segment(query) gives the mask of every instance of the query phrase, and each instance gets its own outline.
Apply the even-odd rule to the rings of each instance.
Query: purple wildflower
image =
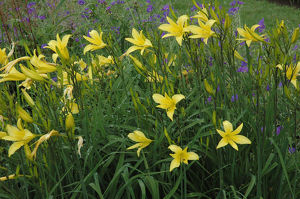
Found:
[[[47,44],[42,44],[41,47],[42,49],[46,48],[44,47],[47,46]]]
[[[153,5],[149,4],[147,7],[147,12],[149,13],[153,11]]]
[[[267,84],[266,89],[266,91],[270,91],[270,87],[269,84]]]
[[[278,87],[281,88],[282,86],[282,82],[279,82],[279,83]]]
[[[234,7],[236,3],[236,1],[232,1],[230,4],[231,7]]]
[[[169,5],[167,4],[165,5],[164,5],[162,9],[161,10],[161,11],[165,11],[165,10],[169,11]]]
[[[237,1],[238,6],[239,5],[243,5],[245,3],[241,1]]]
[[[264,18],[263,18],[259,21],[258,26],[259,24],[258,30],[261,34],[265,29]]]
[[[234,15],[239,11],[239,7],[232,7],[234,8],[230,8],[228,11],[228,12],[230,15]]]
[[[299,45],[295,45],[293,49],[291,50],[297,50],[298,46]]]
[[[212,97],[210,96],[209,96],[206,101],[205,104],[210,103],[212,101]]]
[[[278,136],[279,135],[282,128],[283,127],[279,126],[276,128],[276,135]]]
[[[27,4],[27,8],[29,9],[33,6],[37,4],[35,2],[31,2]]]
[[[234,95],[231,97],[231,102],[234,102],[238,100],[238,94]]]
[[[146,0],[146,3],[150,4],[152,2],[150,0]]]
[[[245,73],[248,72],[248,67],[246,66],[240,66],[242,67],[238,68],[237,72]]]
[[[105,0],[98,0],[98,3],[103,4],[105,3]]]
[[[84,5],[85,3],[85,1],[83,0],[78,0],[78,4],[80,5]]]
[[[288,149],[291,154],[295,153],[296,152],[296,148],[294,147],[289,147],[289,149]]]
[[[43,15],[38,17],[40,20],[45,20],[47,18]]]

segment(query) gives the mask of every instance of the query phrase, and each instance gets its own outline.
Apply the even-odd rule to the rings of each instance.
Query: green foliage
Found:
[[[300,106],[299,77],[293,84],[293,74],[288,74],[289,66],[294,70],[299,63],[299,50],[294,48],[300,41],[292,41],[294,27],[279,21],[264,32],[266,38],[256,31],[250,31],[246,39],[252,40],[250,47],[238,40],[246,37],[239,32],[236,36],[236,28],[245,28],[240,23],[239,15],[231,16],[224,9],[220,9],[218,1],[205,1],[204,7],[209,8],[210,2],[216,9],[208,9],[208,19],[218,19],[213,25],[214,36],[209,36],[207,45],[200,39],[190,38],[188,33],[183,33],[183,41],[180,47],[173,36],[161,39],[162,32],[158,28],[159,22],[141,22],[143,17],[149,17],[144,8],[137,2],[129,1],[107,10],[107,5],[86,1],[84,7],[70,4],[66,1],[61,1],[47,20],[54,22],[43,28],[39,25],[35,37],[46,43],[50,40],[54,40],[57,32],[61,36],[71,33],[72,29],[65,24],[72,17],[79,17],[76,12],[61,18],[57,13],[69,7],[75,6],[73,10],[80,13],[86,7],[92,11],[88,16],[99,21],[93,23],[86,19],[77,19],[82,26],[75,30],[67,46],[57,45],[52,49],[37,49],[38,55],[45,54],[46,59],[40,58],[38,66],[32,60],[35,47],[27,40],[22,43],[25,49],[16,51],[2,63],[0,90],[0,133],[8,133],[8,125],[18,126],[18,141],[24,145],[8,158],[7,153],[15,141],[1,136],[0,196],[2,198],[184,198],[295,198],[299,198],[299,131]],[[230,145],[215,149],[222,138],[216,130],[224,130],[224,120],[231,121],[235,130],[242,122],[244,126],[239,134],[251,139],[251,145],[238,145],[239,151],[234,150]],[[83,39],[76,43],[73,39],[87,34],[89,27],[99,32],[103,32],[103,41],[107,46],[85,55],[79,45],[89,43]],[[170,155],[169,145],[177,145],[197,154],[200,160],[189,160],[188,164],[182,163],[170,173],[170,164],[174,159]],[[153,44],[146,47],[142,56],[139,49],[127,56],[125,53],[133,44],[124,38],[131,38],[131,28],[143,31],[144,36]],[[166,113],[171,110],[160,108],[153,98],[154,93],[171,96],[181,94],[186,97],[174,105],[168,100],[168,105],[176,107],[172,121]],[[140,129],[152,142],[142,149],[139,158],[135,150],[127,150],[134,144],[127,134]],[[23,82],[21,74],[10,76],[4,72],[12,61],[27,54],[31,59],[23,59],[13,67],[21,73],[20,62],[28,69],[26,77],[31,77],[32,82]],[[199,10],[192,12],[188,9],[182,9],[182,1],[176,1],[169,16],[176,22],[172,15],[189,14],[193,17]],[[39,66],[50,63],[56,67],[55,71],[39,73]],[[25,128],[37,136],[29,141],[20,133]],[[32,116],[33,122],[24,120],[21,129],[19,123],[21,114]],[[66,120],[69,115],[73,116],[75,125],[66,129]],[[243,22],[243,13],[249,5],[247,1],[239,13]],[[54,65],[51,56],[55,50],[59,57]],[[111,26],[120,26],[119,34],[110,30]],[[69,58],[62,58],[65,50],[70,54]],[[129,11],[119,12],[124,7],[130,7]],[[32,98],[35,104],[29,104],[28,95]],[[156,1],[155,6],[162,6],[162,2]],[[197,24],[188,19],[188,25]],[[244,59],[243,64],[236,52]],[[258,21],[249,24],[249,28]],[[28,94],[24,95],[24,87]],[[227,20],[226,25],[221,22]]]

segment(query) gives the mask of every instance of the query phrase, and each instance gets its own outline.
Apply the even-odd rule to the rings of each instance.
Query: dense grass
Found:
[[[32,80],[29,88],[19,79],[1,72],[0,119],[1,138],[0,177],[0,198],[190,198],[234,199],[243,198],[299,198],[299,166],[300,100],[299,77],[296,86],[287,74],[288,66],[300,65],[299,58],[298,38],[292,39],[297,23],[298,10],[269,3],[265,1],[246,1],[234,15],[226,15],[230,6],[228,1],[219,2],[224,9],[219,9],[218,2],[212,1],[216,11],[208,8],[208,17],[217,21],[213,26],[216,36],[208,38],[207,45],[202,40],[189,38],[186,33],[181,46],[174,37],[162,38],[158,25],[167,24],[166,15],[174,19],[184,14],[194,16],[197,11],[191,11],[193,1],[153,1],[154,10],[148,14],[146,2],[127,1],[108,8],[108,4],[99,4],[86,0],[83,5],[70,1],[62,1],[53,8],[43,6],[37,11],[39,16],[45,14],[45,20],[32,19],[30,34],[16,34],[9,38],[18,43],[13,54],[5,63],[1,58],[1,68],[22,56],[33,57],[34,49],[39,54],[44,54],[47,62],[54,63],[53,50],[39,47],[55,39],[57,33],[62,37],[67,34],[72,34],[66,48],[57,45],[56,69],[41,77],[38,66],[27,58],[15,65],[15,69]],[[238,152],[229,145],[221,148],[216,148],[222,138],[217,130],[224,130],[226,120],[232,123],[234,130],[243,123],[240,134],[248,138],[252,144],[239,144]],[[11,156],[7,156],[13,142],[2,135],[10,130],[9,125],[17,126],[21,132],[19,121],[23,121],[22,128],[27,129],[38,136],[29,142],[26,150],[26,143]],[[253,40],[250,47],[235,39],[244,37],[235,32],[238,27],[242,28],[245,22],[249,28],[264,17],[267,28],[257,35],[266,34],[269,40],[249,38]],[[170,165],[173,159],[169,145],[177,145],[197,154],[199,159],[184,163],[170,172]],[[172,120],[166,115],[166,110],[159,108],[153,94],[170,95],[181,94],[186,97],[176,104],[176,109]],[[140,50],[130,53],[131,57],[124,54],[133,44],[125,40],[132,37],[132,29],[143,30],[144,36],[152,42],[152,47],[148,46],[142,56]],[[107,46],[92,52],[83,53],[83,49],[89,42],[83,38],[92,30],[103,32],[103,41]],[[135,142],[127,136],[136,130],[142,131],[152,142],[137,155],[136,149],[128,150]],[[26,87],[35,104],[31,103],[21,90]],[[2,33],[2,45],[10,50],[8,39]],[[98,55],[113,58],[105,64],[98,59]],[[34,159],[32,154],[40,138],[45,138],[40,144]],[[78,105],[78,113],[71,109],[72,101]],[[146,20],[155,13],[161,15],[154,20]],[[278,14],[278,24],[269,14]],[[62,16],[66,10],[75,10],[70,15]],[[5,177],[13,174],[17,175],[12,180]],[[78,63],[81,59],[86,63],[85,67]],[[11,23],[12,27],[26,24]],[[285,25],[279,24],[281,19],[285,20]],[[64,49],[70,53],[67,59]],[[19,18],[12,13],[13,20]],[[287,11],[290,16],[280,14]],[[188,23],[198,25],[194,20]],[[27,72],[21,64],[32,72]],[[84,141],[80,148],[81,137]],[[90,17],[81,17],[83,13]],[[173,11],[166,3],[172,5]],[[206,9],[211,5],[205,4]]]

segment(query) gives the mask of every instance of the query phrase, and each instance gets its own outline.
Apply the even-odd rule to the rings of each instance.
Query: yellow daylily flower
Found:
[[[31,123],[33,122],[33,119],[28,112],[23,109],[19,104],[16,104],[16,110],[20,118],[25,121]]]
[[[241,132],[243,126],[243,122],[236,130],[233,131],[233,127],[231,123],[228,121],[224,121],[223,123],[223,127],[225,131],[219,130],[217,128],[217,132],[222,136],[222,138],[216,147],[217,149],[225,146],[228,144],[229,144],[236,150],[238,150],[238,148],[237,144],[251,144],[251,141],[246,137],[241,135],[237,135]]]
[[[183,15],[179,17],[176,23],[171,19],[168,16],[167,18],[167,22],[168,20],[169,24],[163,24],[158,27],[161,30],[169,32],[169,33],[164,35],[162,38],[164,38],[172,36],[176,37],[176,40],[181,47],[182,44],[183,36],[185,32],[186,32],[184,28],[187,26],[187,20],[190,18],[186,15]]]
[[[34,54],[33,57],[30,58],[30,62],[33,66],[37,68],[36,72],[40,74],[43,73],[48,73],[53,72],[57,70],[56,65],[56,64],[49,63],[44,60],[45,56],[41,54],[38,57],[36,54],[36,50],[34,50]]]
[[[185,98],[185,96],[181,94],[176,94],[171,97],[173,98],[170,98],[165,92],[165,97],[160,94],[153,94],[153,96],[152,97],[155,102],[161,104],[157,106],[159,108],[166,109],[167,113],[167,115],[173,122],[173,118],[174,112],[176,108],[176,104],[180,101]]]
[[[182,162],[186,164],[188,164],[188,160],[199,160],[199,156],[196,153],[192,152],[187,152],[188,147],[185,147],[185,148],[183,151],[182,148],[176,145],[170,145],[168,148],[176,154],[170,154],[174,159],[172,161],[170,165],[170,172],[175,168],[179,167]]]
[[[87,66],[87,64],[82,60],[84,59],[80,59],[79,61],[74,62],[74,64],[78,64],[80,66],[80,70],[83,71]]]
[[[128,55],[136,50],[141,50],[141,55],[143,55],[144,50],[149,47],[152,47],[152,45],[151,41],[147,39],[144,35],[142,29],[139,34],[138,32],[134,27],[132,31],[132,37],[134,38],[125,38],[125,40],[126,40],[134,45],[129,48],[125,54]]]
[[[296,89],[298,88],[297,85],[297,76],[299,76],[300,70],[300,62],[298,62],[296,66],[293,66],[292,64],[283,68],[282,65],[278,65],[275,67],[277,67],[281,70],[285,72],[286,74],[287,79],[294,85]]]
[[[33,80],[30,78],[26,78],[22,83],[17,86],[20,87],[24,87],[24,88],[29,90],[30,89],[32,84],[33,84]]]
[[[196,15],[191,18],[195,18],[200,20],[204,22],[207,22],[209,20],[208,17],[209,16],[206,8],[201,9],[200,11],[198,11]]]
[[[6,128],[7,128],[7,135],[1,138],[1,139],[14,142],[10,147],[8,153],[9,158],[12,155],[21,147],[25,145],[31,141],[32,139],[36,137],[36,135],[31,133],[28,129],[24,129],[22,125],[21,119],[19,118],[17,123],[17,127],[13,126],[12,126],[8,124]]]
[[[254,31],[261,25],[256,24],[251,27],[251,29],[250,29],[245,25],[244,24],[244,29],[240,28],[237,28],[238,33],[243,37],[245,38],[236,39],[239,40],[246,41],[247,46],[250,47],[251,42],[263,41],[261,42],[263,42],[265,38],[265,35],[259,35]]]
[[[83,36],[84,38],[85,39],[91,43],[93,44],[88,44],[84,49],[84,54],[89,51],[93,51],[104,48],[104,47],[108,45],[104,43],[102,39],[103,32],[102,31],[99,36],[99,33],[95,30],[93,30],[89,32],[90,37],[86,36]]]
[[[205,24],[199,20],[198,21],[199,26],[191,25],[185,28],[186,31],[189,31],[193,33],[195,35],[191,35],[190,38],[201,38],[203,39],[205,44],[207,44],[208,39],[212,36],[215,36],[215,33],[211,28],[216,21],[214,20],[208,20]]]
[[[129,133],[128,136],[130,139],[136,142],[138,142],[138,143],[133,145],[133,146],[127,148],[127,150],[134,149],[134,148],[138,148],[137,153],[138,158],[140,155],[140,151],[144,148],[148,146],[153,140],[149,139],[145,136],[143,132],[136,130],[132,133]]]
[[[8,58],[11,57],[14,51],[15,43],[13,43],[12,46],[12,48],[8,55],[6,53],[6,48],[1,49],[0,47],[0,65],[6,65],[8,62]]]
[[[26,56],[22,57],[21,57],[9,62],[10,63],[7,63],[4,67],[0,68],[0,71],[4,70],[4,74],[5,72],[6,74],[10,72],[11,72],[11,71],[18,62],[25,60],[30,60],[30,57]]]
[[[1,74],[0,76],[4,77],[1,80],[0,78],[0,83],[8,81],[22,81],[26,79],[26,75],[25,75],[17,70],[16,71],[15,67],[12,67],[9,73],[7,74]]]
[[[108,66],[110,64],[114,64],[114,62],[112,56],[108,56],[107,58],[103,56],[99,55],[98,56],[99,66]]]
[[[23,65],[21,64],[20,63],[20,68],[23,74],[32,79],[32,80],[39,81],[44,81],[43,75],[42,77],[40,74],[33,70],[29,69]]]
[[[70,34],[66,35],[61,40],[58,33],[57,36],[57,40],[52,40],[47,44],[49,45],[44,47],[47,48],[48,48],[55,52],[52,56],[53,61],[56,63],[56,61],[59,55],[58,56],[57,48],[60,54],[61,54],[62,58],[67,60],[69,59],[69,55],[68,51],[67,46],[68,41],[71,36]]]

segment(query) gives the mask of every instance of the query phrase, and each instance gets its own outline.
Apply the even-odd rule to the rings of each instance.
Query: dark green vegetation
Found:
[[[22,114],[16,108],[19,104],[33,119],[33,123],[23,121],[23,128],[39,136],[27,144],[32,152],[39,138],[52,130],[60,132],[50,137],[38,147],[36,159],[30,159],[23,146],[11,156],[7,156],[13,141],[1,140],[0,173],[0,198],[75,198],[138,198],[209,198],[213,199],[266,198],[300,198],[299,175],[300,91],[292,83],[287,74],[287,65],[296,66],[299,62],[299,41],[293,41],[293,33],[298,24],[299,10],[262,1],[244,1],[237,12],[233,11],[228,17],[231,23],[226,28],[222,21],[229,9],[238,7],[229,1],[222,1],[221,11],[217,2],[211,1],[219,18],[215,17],[213,9],[208,9],[209,19],[220,20],[214,24],[215,37],[210,37],[207,45],[199,39],[186,38],[180,47],[173,36],[162,40],[158,26],[166,22],[166,15],[174,19],[184,14],[194,16],[198,10],[192,11],[192,1],[178,1],[168,4],[173,6],[174,14],[165,1],[151,3],[132,1],[112,5],[90,0],[80,1],[66,1],[56,1],[55,6],[49,6],[46,1],[38,1],[42,6],[32,5],[35,9],[30,28],[27,22],[17,20],[22,16],[15,12],[7,13],[1,10],[1,18],[8,17],[1,29],[1,49],[7,47],[6,54],[10,49],[9,40],[17,42],[15,50],[9,61],[26,55],[32,57],[35,48],[39,54],[44,54],[47,61],[53,63],[52,50],[40,48],[42,44],[46,44],[58,34],[62,37],[67,34],[72,34],[67,46],[70,57],[64,61],[61,51],[56,63],[57,70],[46,75],[49,79],[41,81],[31,74],[33,82],[27,91],[36,104],[30,105],[21,90],[25,86],[19,86],[23,81],[6,81],[0,83],[0,114],[3,118],[3,126],[0,120],[0,132],[8,132],[7,125],[17,126],[18,119]],[[234,130],[243,122],[243,128],[240,134],[252,140],[250,145],[238,145],[239,151],[234,150],[230,145],[216,149],[221,137],[215,129],[225,130],[222,123],[226,120],[231,121]],[[183,94],[186,98],[177,104],[173,122],[168,118],[165,110],[158,108],[152,97],[154,93],[165,94]],[[143,31],[146,38],[150,40],[153,46],[146,49],[142,56],[139,50],[131,53],[142,65],[123,55],[132,44],[124,40],[132,35],[132,28]],[[253,41],[250,48],[235,39],[244,38],[235,31],[238,27],[243,28],[245,22],[249,28],[258,22],[264,17],[266,29],[261,25],[258,35],[267,34],[269,40]],[[188,165],[182,164],[170,173],[171,152],[168,148],[172,143],[199,154],[199,160],[189,161]],[[69,114],[71,101],[63,94],[68,85],[59,86],[63,81],[63,71],[69,76],[68,80],[73,87],[73,98],[79,108],[79,114],[73,114],[75,128],[66,129],[66,119]],[[84,45],[90,44],[82,36],[87,35],[90,30],[102,31],[106,48],[83,54]],[[126,136],[137,128],[154,141],[141,151],[141,156],[137,157],[136,149],[125,150],[135,143]],[[100,64],[97,55],[112,56],[114,63],[105,66]],[[163,79],[149,82],[146,78],[157,72]],[[35,72],[36,67],[28,60],[19,62]],[[87,64],[86,71],[74,62],[81,59]],[[84,139],[83,146],[78,154],[78,135]],[[78,81],[75,73],[81,73],[88,80]],[[234,49],[244,58],[244,63],[234,55]],[[5,180],[5,176],[16,174],[16,179]],[[1,70],[1,80],[7,76]],[[21,72],[21,64],[14,67]],[[153,5],[153,10],[148,12],[149,5]],[[278,64],[282,64],[283,70],[279,70]],[[10,32],[14,26],[17,33]],[[279,23],[283,18],[285,26]],[[76,10],[67,14],[68,10]]]

